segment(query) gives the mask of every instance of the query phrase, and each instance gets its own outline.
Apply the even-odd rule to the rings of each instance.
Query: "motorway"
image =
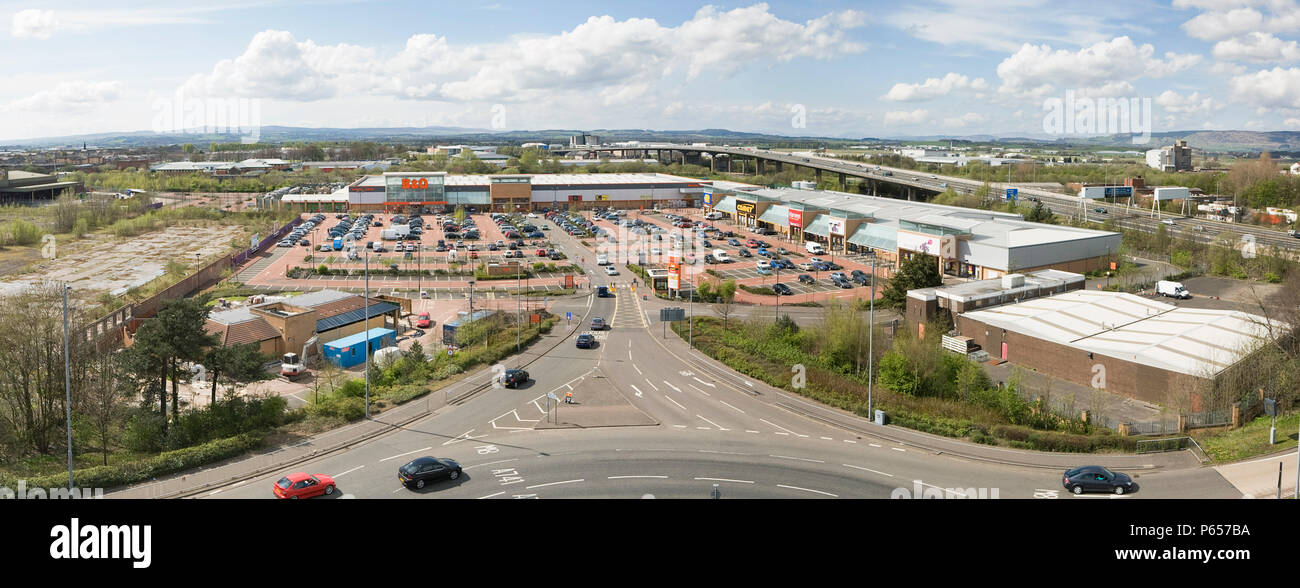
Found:
[[[304,471],[335,476],[340,492],[334,498],[709,498],[715,484],[723,498],[887,498],[897,491],[925,488],[956,498],[996,490],[999,498],[1096,499],[1112,495],[1073,496],[1061,489],[1059,469],[969,459],[837,426],[817,416],[831,410],[747,379],[690,350],[671,332],[666,340],[656,314],[661,304],[654,296],[645,301],[620,287],[617,298],[574,297],[556,302],[553,313],[573,312],[573,330],[560,321],[551,338],[564,338],[552,348],[545,344],[505,362],[509,368],[525,362],[533,380],[518,389],[486,388],[395,431],[269,474],[203,490],[199,498],[271,498],[271,484],[286,472]],[[1239,497],[1240,493],[1210,467],[1124,469],[1139,476],[1140,492],[1122,498]],[[460,480],[433,484],[420,491],[405,489],[396,480],[396,468],[423,454],[453,458],[466,469]],[[607,319],[613,328],[598,332],[599,344],[595,349],[575,349],[572,337],[595,316]],[[572,389],[578,405],[558,407],[560,423],[578,422],[581,426],[558,426],[548,422],[547,392],[561,398]],[[465,389],[491,382],[493,370],[485,367],[456,385]],[[561,233],[559,244],[574,259],[582,247]],[[597,286],[608,280],[590,260],[585,267]],[[1111,463],[1121,458],[1078,456],[1079,463]]]
[[[1036,198],[1055,213],[1101,221],[1113,217],[1119,227],[1155,233],[1162,219],[1176,219],[1175,225],[1169,228],[1169,233],[1208,243],[1225,232],[1252,236],[1256,247],[1266,246],[1279,247],[1293,257],[1300,253],[1300,241],[1284,232],[1251,225],[1176,216],[1165,214],[1159,218],[1152,217],[1151,212],[1096,200],[1087,200],[1055,192],[1003,182],[987,182],[993,195],[1004,194],[1007,188],[1016,188],[1020,199]],[[980,180],[934,174],[857,162],[822,156],[807,152],[781,152],[755,148],[666,144],[649,144],[625,148],[596,147],[561,150],[560,153],[594,151],[655,150],[719,154],[735,157],[756,158],[825,171],[937,193],[950,188],[958,193],[971,194],[987,183]],[[1107,209],[1105,216],[1094,212],[1095,208]]]

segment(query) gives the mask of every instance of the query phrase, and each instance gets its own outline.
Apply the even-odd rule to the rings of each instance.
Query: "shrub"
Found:
[[[144,453],[154,453],[163,449],[165,442],[165,436],[163,432],[163,417],[155,413],[141,410],[128,419],[122,438],[123,445],[130,451]]]
[[[357,397],[332,397],[323,399],[309,406],[309,412],[315,416],[340,418],[346,421],[359,420],[365,416],[365,402],[363,398]]]
[[[137,483],[237,456],[261,445],[263,441],[262,434],[246,433],[232,437],[216,440],[200,445],[166,452],[150,458],[125,463],[75,470],[74,476],[79,488],[110,488]],[[33,487],[52,488],[65,486],[68,480],[65,473],[38,477],[29,481]]]

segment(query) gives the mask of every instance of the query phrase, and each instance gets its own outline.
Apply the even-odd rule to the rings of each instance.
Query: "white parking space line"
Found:
[[[382,462],[398,458],[407,455],[420,452],[425,451],[432,449],[431,447],[427,447],[415,450],[396,455],[381,459],[378,461]]]
[[[681,428],[683,429],[688,427],[685,425],[672,425],[676,428]]]
[[[576,479],[574,480],[562,481],[542,484],[524,487],[527,489],[530,489],[563,484],[576,483],[584,482],[586,479]]]
[[[756,434],[760,433],[760,431],[754,430],[746,430],[745,432],[747,433]]]
[[[703,390],[698,387],[691,384],[687,385],[706,396],[711,396],[709,393]]]
[[[844,439],[843,442],[852,444],[856,444],[857,442],[853,440]]]
[[[820,439],[823,440],[832,440],[832,438],[831,437],[821,436]]]
[[[496,493],[485,496],[480,497],[479,499],[485,499],[490,498],[504,494],[505,494],[505,491],[501,491]]]
[[[809,489],[800,487],[778,484],[777,486],[779,487],[796,490],[820,494],[832,497],[838,497],[838,495],[830,493],[817,490]]]
[[[803,461],[819,463],[825,463],[825,461],[821,460],[788,456],[776,455],[769,455],[769,457],[787,459]]]
[[[722,404],[739,412],[745,415],[745,411],[742,410],[725,402],[726,401],[718,401]]]
[[[800,434],[781,426],[761,418],[759,420],[776,428],[780,429],[788,434],[792,434],[801,437],[808,437],[808,435]]]
[[[905,448],[891,447],[891,449],[897,451],[901,452],[905,452],[907,450],[903,449]]]
[[[352,472],[356,471],[365,467],[364,464],[360,466],[356,467],[341,473],[331,476],[336,479],[345,475]]]
[[[640,479],[644,478],[655,479],[666,479],[669,477],[665,475],[627,475],[623,476],[610,476],[606,478],[611,480],[615,479]]]
[[[889,477],[895,477],[894,475],[887,473],[863,467],[853,465],[849,464],[842,464],[843,466],[870,472],[882,475]]]
[[[874,443],[870,443],[868,444],[872,447],[879,448],[883,447],[881,445]]]
[[[655,391],[659,391],[659,388],[652,382],[648,379],[645,380]]]
[[[726,482],[735,483],[740,483],[753,484],[753,481],[730,479],[717,478],[703,477],[697,477],[693,480],[704,481]]]
[[[685,407],[670,397],[666,395],[664,397],[674,404],[676,405],[683,410],[687,410],[686,407]]]
[[[643,375],[643,373],[636,364],[632,364],[632,365],[639,375]]]

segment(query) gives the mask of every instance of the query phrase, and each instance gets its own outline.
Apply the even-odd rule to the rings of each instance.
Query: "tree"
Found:
[[[207,375],[211,378],[211,403],[215,405],[217,401],[217,392],[219,379],[224,376],[234,384],[243,384],[258,380],[265,374],[263,367],[267,360],[266,356],[260,352],[258,343],[248,343],[228,346],[214,346],[206,352]]]
[[[1050,223],[1055,224],[1055,214],[1049,209],[1039,200],[1024,217],[1026,221],[1042,223]],[[1113,221],[1108,218],[1107,222],[1113,225]]]
[[[91,361],[87,368],[89,375],[85,398],[79,408],[93,426],[103,457],[103,465],[107,466],[115,426],[122,420],[125,414],[124,400],[130,388],[130,382],[127,378],[121,355],[113,352],[96,352],[91,357]]]
[[[203,299],[182,299],[165,302],[155,318],[146,320],[137,331],[133,344],[128,349],[127,364],[138,380],[143,380],[146,373],[156,377],[157,385],[147,385],[144,394],[148,397],[155,393],[159,394],[160,412],[164,419],[164,431],[167,408],[166,383],[169,378],[172,384],[172,418],[179,417],[178,398],[178,387],[183,363],[188,362],[198,362],[204,359],[205,349],[219,344],[216,336],[208,334],[204,328],[207,312]]]
[[[889,281],[882,293],[881,302],[884,306],[897,308],[904,305],[908,290],[938,286],[942,284],[942,277],[939,272],[936,258],[930,255],[918,254],[901,263],[898,271]]]

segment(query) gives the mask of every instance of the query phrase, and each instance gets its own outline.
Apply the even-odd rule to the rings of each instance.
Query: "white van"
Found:
[[[824,247],[820,243],[809,241],[804,244],[806,252],[813,254],[821,254],[826,253]]]
[[[704,215],[704,219],[712,221],[721,220],[724,215],[720,212],[715,211]]]
[[[712,253],[713,258],[717,261],[722,263],[726,263],[732,261],[728,254],[725,250],[721,249],[715,249]]]
[[[596,260],[597,265],[605,266],[609,264],[608,256],[605,254],[598,254]]]
[[[1157,281],[1156,288],[1157,294],[1162,296],[1183,299],[1191,298],[1190,294],[1184,286],[1180,282],[1166,281]]]

